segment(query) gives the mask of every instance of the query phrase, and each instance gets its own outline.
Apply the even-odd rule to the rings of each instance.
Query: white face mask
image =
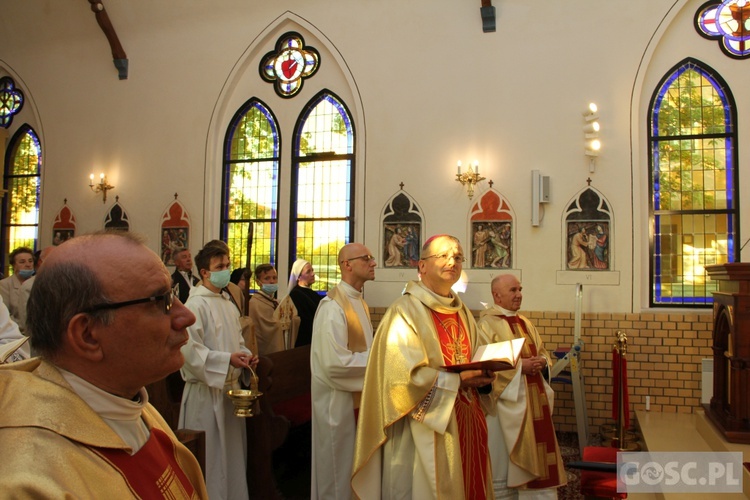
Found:
[[[261,286],[261,290],[265,293],[269,295],[272,295],[278,291],[278,284],[262,284]]]

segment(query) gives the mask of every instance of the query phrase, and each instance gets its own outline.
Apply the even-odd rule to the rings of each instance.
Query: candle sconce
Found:
[[[485,179],[485,177],[480,176],[479,173],[478,161],[474,161],[473,165],[470,164],[466,172],[461,172],[462,162],[459,160],[457,164],[457,168],[456,181],[460,182],[462,186],[466,187],[468,196],[470,200],[473,199],[474,190],[477,183]]]
[[[103,203],[106,203],[107,195],[107,191],[115,188],[107,182],[105,174],[101,172],[99,183],[94,184],[94,175],[92,172],[89,177],[90,181],[89,186],[93,192],[97,194],[101,192],[103,195]]]

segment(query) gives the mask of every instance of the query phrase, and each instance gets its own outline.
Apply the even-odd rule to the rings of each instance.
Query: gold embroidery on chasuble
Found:
[[[547,400],[546,395],[540,394],[539,388],[536,384],[532,386],[529,386],[529,390],[530,406],[533,420],[542,420],[544,417],[544,412],[542,407],[547,404]]]
[[[549,478],[549,466],[555,463],[554,452],[552,455],[552,462],[549,461],[549,454],[545,443],[538,443],[536,447],[537,458],[539,470],[542,472],[542,475],[537,478],[537,481],[545,480]]]
[[[156,481],[156,486],[165,499],[173,499],[188,498],[188,494],[176,474],[172,467],[167,467],[162,474]],[[192,498],[196,498],[194,495]]]
[[[465,330],[459,320],[457,313],[449,314],[439,313],[431,311],[439,337],[445,365],[450,365],[466,363],[471,359],[471,347],[470,342]]]
[[[486,422],[476,389],[472,388],[464,388],[459,390],[454,406],[459,435],[459,441],[464,481],[465,498],[478,500],[487,498],[487,477],[489,457]],[[472,347],[468,334],[457,313],[439,313],[431,310],[445,365],[468,363],[471,359]]]

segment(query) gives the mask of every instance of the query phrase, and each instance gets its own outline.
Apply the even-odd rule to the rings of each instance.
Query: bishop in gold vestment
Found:
[[[478,345],[476,326],[470,311],[450,289],[460,275],[463,254],[456,238],[441,236],[426,241],[419,266],[422,282],[409,282],[403,295],[390,306],[376,332],[367,366],[358,423],[352,482],[355,497],[370,499],[410,498],[437,499],[492,498],[486,427],[476,388],[490,383],[494,378],[480,370],[452,373],[445,370],[443,365],[470,360]],[[446,336],[448,332],[461,336],[450,343]]]

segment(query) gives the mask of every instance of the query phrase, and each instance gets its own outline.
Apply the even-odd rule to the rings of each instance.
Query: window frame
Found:
[[[312,221],[342,221],[347,222],[345,244],[352,242],[354,231],[356,184],[356,129],[353,116],[349,108],[343,100],[335,93],[327,89],[323,89],[310,99],[300,112],[296,121],[292,140],[293,148],[291,155],[291,177],[289,231],[290,236],[288,249],[289,269],[297,258],[297,244],[298,240],[297,227],[299,222]],[[299,217],[298,207],[299,205],[298,188],[300,164],[322,161],[334,162],[343,160],[348,161],[349,174],[348,215],[344,217],[325,218]],[[333,152],[316,153],[302,157],[300,145],[305,124],[315,107],[329,97],[334,100],[344,113],[350,130],[349,145],[350,153],[340,154]],[[331,263],[331,254],[328,258],[328,266],[334,266],[336,277],[328,282],[338,282],[340,278],[340,270],[337,262]],[[317,265],[310,260],[312,256],[299,256],[311,261],[314,269]],[[327,287],[317,292],[325,295]],[[333,255],[333,260],[337,261],[337,255]]]
[[[3,179],[3,188],[6,192],[3,198],[2,211],[3,230],[2,235],[2,255],[0,259],[4,272],[8,276],[9,267],[8,256],[11,251],[11,229],[15,227],[33,227],[35,232],[32,249],[36,251],[39,247],[39,233],[40,205],[42,197],[42,187],[43,147],[39,136],[31,125],[23,123],[15,132],[8,142],[8,146],[5,152],[5,165]],[[35,200],[36,220],[34,224],[12,224],[10,220],[12,209],[10,205],[12,197],[11,188],[12,180],[17,178],[37,178]],[[19,175],[10,172],[18,144],[27,133],[31,136],[39,152],[36,169],[36,174],[27,174]]]
[[[717,72],[707,65],[693,58],[686,58],[668,70],[656,86],[649,103],[646,126],[647,130],[649,201],[649,307],[709,308],[713,303],[713,296],[688,296],[682,295],[676,300],[667,300],[658,293],[661,286],[663,263],[661,255],[661,243],[657,237],[659,218],[663,215],[718,215],[725,214],[727,218],[727,262],[737,262],[739,258],[739,250],[737,244],[740,240],[740,219],[737,113],[736,103],[730,88],[726,82]],[[727,145],[726,149],[727,169],[732,171],[727,174],[727,184],[725,191],[727,198],[727,209],[655,210],[658,181],[659,149],[658,144],[665,141],[686,140],[698,140],[700,139],[723,139]],[[657,125],[662,101],[675,80],[689,70],[697,71],[702,77],[707,79],[722,98],[724,110],[724,133],[694,134],[662,136],[655,135],[654,129]],[[692,231],[692,234],[710,234]]]
[[[229,235],[229,228],[231,224],[270,223],[273,229],[275,224],[275,231],[272,229],[270,263],[276,267],[278,259],[279,245],[278,237],[281,222],[279,218],[279,203],[282,190],[282,178],[281,174],[282,162],[282,150],[283,140],[280,123],[270,106],[257,97],[252,97],[243,103],[235,113],[230,121],[225,133],[222,162],[222,176],[220,226],[220,240],[227,242]],[[232,189],[231,166],[238,163],[271,162],[276,163],[276,180],[275,205],[272,209],[272,218],[249,218],[233,219],[229,217],[231,188]],[[261,111],[269,121],[276,136],[274,157],[256,160],[250,159],[231,159],[231,153],[232,141],[242,118],[256,105],[262,107]],[[248,255],[232,255],[233,268],[241,268],[252,264],[245,261]],[[254,288],[251,281],[250,289]],[[241,263],[238,267],[235,262]]]

